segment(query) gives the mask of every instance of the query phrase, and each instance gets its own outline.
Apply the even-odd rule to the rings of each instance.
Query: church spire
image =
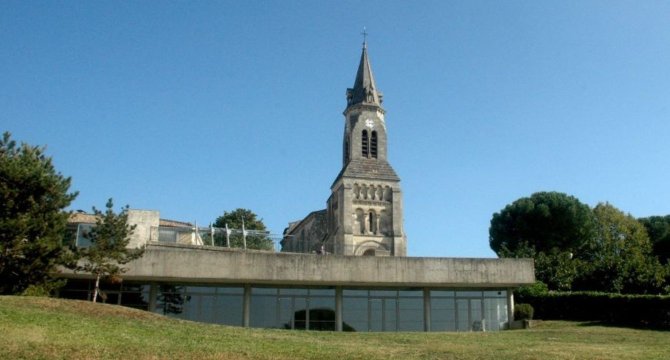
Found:
[[[370,105],[375,105],[381,107],[383,100],[383,96],[381,92],[377,90],[370,64],[367,52],[367,41],[364,40],[361,58],[353,88],[347,89],[347,99],[348,107],[359,104]]]

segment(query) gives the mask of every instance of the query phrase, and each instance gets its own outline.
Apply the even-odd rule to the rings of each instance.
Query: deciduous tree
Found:
[[[576,282],[578,288],[586,290],[596,290],[608,292],[638,293],[661,292],[664,280],[664,270],[656,258],[651,254],[652,246],[644,226],[630,215],[624,213],[608,203],[600,203],[593,210],[596,220],[596,234],[581,251],[578,256],[585,261],[585,266]]]
[[[664,216],[654,216],[638,219],[645,227],[646,229],[653,247],[653,252],[662,263],[668,264],[670,259],[670,215]]]
[[[217,218],[213,225],[214,227],[221,228],[235,229],[240,230],[244,227],[245,231],[249,231],[246,236],[246,249],[273,250],[273,241],[268,237],[266,227],[262,220],[255,213],[247,209],[239,208],[230,212],[225,211],[223,215]],[[245,237],[240,233],[233,233],[229,235],[230,246],[241,248],[244,246]],[[226,241],[225,234],[215,235],[215,242],[219,245],[225,245]]]

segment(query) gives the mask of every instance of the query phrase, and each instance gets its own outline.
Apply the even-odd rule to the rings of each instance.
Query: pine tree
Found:
[[[96,302],[100,291],[100,280],[105,279],[119,280],[122,273],[128,270],[122,266],[142,256],[144,252],[144,247],[133,249],[127,247],[135,227],[127,224],[129,206],[123,207],[120,213],[116,214],[113,209],[113,202],[110,197],[106,205],[106,210],[103,212],[93,207],[93,211],[96,218],[96,225],[83,235],[92,243],[89,247],[79,249],[78,253],[83,262],[76,270],[89,272],[95,276],[95,286],[93,302]]]
[[[64,209],[77,197],[77,192],[69,193],[71,179],[62,175],[56,171],[52,163],[52,159],[44,154],[44,148],[23,143],[19,145],[11,139],[10,133],[5,132],[0,140],[0,294],[13,294],[22,292],[31,286],[42,286],[52,281],[50,276],[55,270],[57,265],[63,262],[67,249],[63,244],[67,224],[68,214]]]

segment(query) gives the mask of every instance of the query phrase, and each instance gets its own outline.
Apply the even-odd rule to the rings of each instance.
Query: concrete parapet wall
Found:
[[[143,246],[151,239],[157,239],[157,234],[152,234],[151,231],[157,231],[159,224],[159,212],[151,210],[138,210],[132,209],[128,211],[128,224],[136,226],[133,233],[130,237],[130,241],[128,245],[129,248],[135,248]]]
[[[201,247],[192,247],[150,243],[143,257],[129,264],[129,270],[123,277],[128,280],[155,281],[167,281],[189,283],[246,283],[284,285],[400,286],[463,287],[514,287],[535,282],[533,259],[483,259],[449,258],[387,257],[365,257],[280,253]]]

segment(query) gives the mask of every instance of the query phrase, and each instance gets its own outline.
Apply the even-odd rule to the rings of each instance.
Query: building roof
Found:
[[[68,221],[68,223],[75,224],[95,224],[97,219],[96,215],[82,212],[75,212],[70,214]],[[159,219],[159,226],[164,227],[192,227],[193,224],[186,222],[163,219]]]
[[[95,224],[97,219],[95,215],[82,212],[75,212],[70,214],[68,221],[68,223],[86,223]]]
[[[354,87],[347,90],[348,106],[351,106],[359,104],[381,106],[383,100],[383,96],[381,92],[377,90],[367,52],[367,45],[364,45],[357,73],[355,80]]]
[[[333,185],[339,181],[343,177],[376,180],[400,181],[400,179],[392,167],[387,161],[379,159],[364,159],[351,159],[344,167],[338,175],[333,183]]]

